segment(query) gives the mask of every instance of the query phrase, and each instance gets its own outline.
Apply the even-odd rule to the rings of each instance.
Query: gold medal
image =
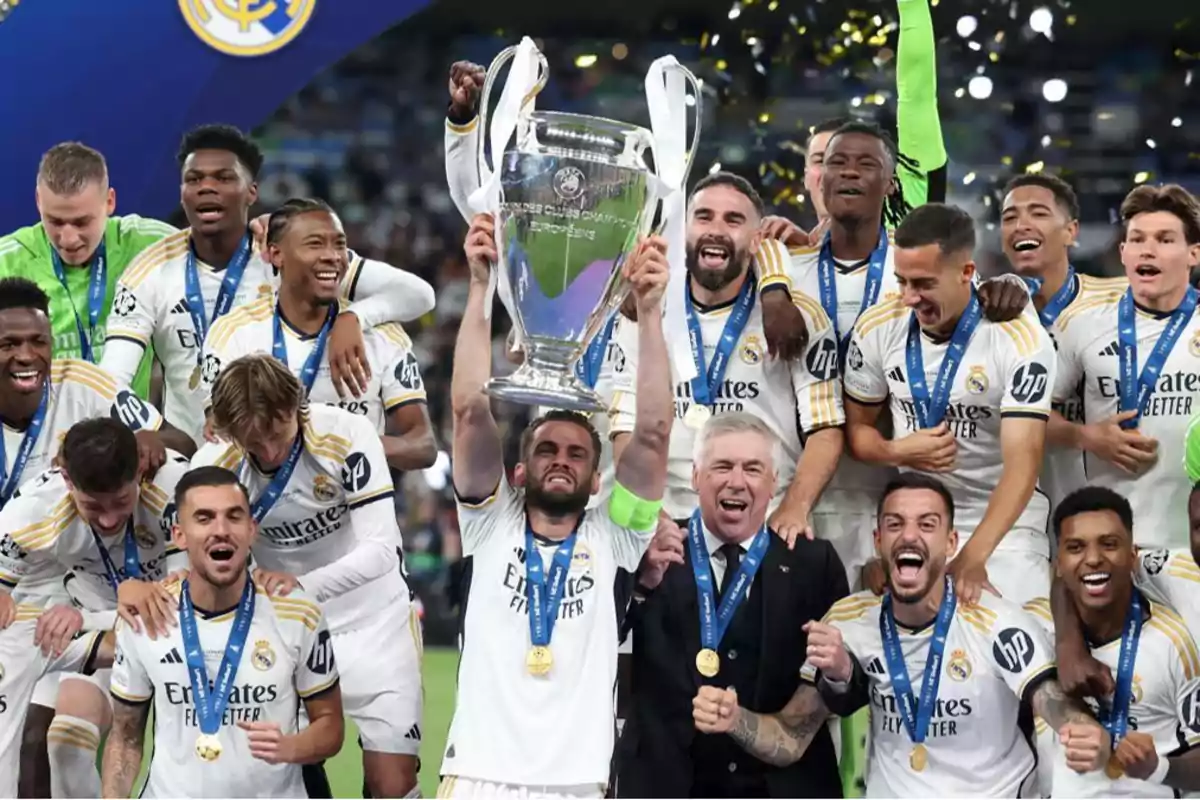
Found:
[[[1116,780],[1120,778],[1124,775],[1124,768],[1114,755],[1109,758],[1104,770],[1105,775],[1111,780]]]
[[[720,659],[718,654],[715,650],[708,648],[704,648],[698,652],[695,661],[697,670],[702,676],[710,678],[714,677],[718,674],[720,666]]]
[[[914,747],[910,755],[910,765],[914,771],[919,772],[924,771],[928,763],[928,753],[927,749],[923,743],[917,743]]]
[[[206,762],[214,762],[219,759],[222,752],[222,746],[217,736],[212,734],[202,734],[196,739],[195,750],[196,754],[199,759]]]
[[[526,660],[526,664],[528,672],[535,676],[544,676],[549,673],[552,666],[553,660],[551,649],[547,646],[532,646],[528,652]]]
[[[694,430],[701,430],[712,415],[711,410],[706,406],[696,403],[692,403],[685,414],[684,419],[684,424],[688,427]]]
[[[196,391],[200,384],[202,374],[201,367],[198,363],[189,377],[188,386],[191,391]]]

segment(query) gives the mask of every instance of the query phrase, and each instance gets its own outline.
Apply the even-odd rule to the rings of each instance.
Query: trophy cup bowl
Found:
[[[496,220],[497,280],[508,293],[510,315],[519,334],[525,361],[512,375],[490,379],[483,390],[492,397],[510,402],[585,412],[606,411],[604,400],[577,377],[575,366],[589,343],[620,305],[630,289],[621,268],[640,237],[649,233],[659,203],[654,172],[646,157],[655,145],[652,133],[643,127],[598,117],[548,111],[524,112],[514,135],[502,153],[491,153],[494,169],[500,172],[500,201]],[[516,46],[499,53],[489,68],[480,97],[479,161],[481,174],[486,166],[488,98],[501,68],[516,54]],[[540,72],[530,100],[545,85],[546,58],[539,52]],[[691,73],[680,67],[698,93],[698,87]]]

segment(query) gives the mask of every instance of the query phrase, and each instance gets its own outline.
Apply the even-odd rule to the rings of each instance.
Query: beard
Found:
[[[729,237],[718,236],[714,237],[703,237],[686,248],[686,266],[689,276],[708,291],[717,291],[727,286],[740,277],[748,266],[751,256],[748,250],[736,248],[733,241]],[[703,246],[718,245],[724,247],[730,255],[724,270],[716,271],[700,267],[699,251]]]
[[[927,597],[937,583],[943,579],[947,560],[943,557],[936,560],[928,559],[925,566],[926,574],[925,584],[918,589],[898,591],[895,586],[891,576],[895,566],[889,562],[887,566],[887,585],[895,601],[908,605],[919,603]]]
[[[529,506],[537,509],[550,516],[565,516],[579,513],[585,510],[591,497],[590,486],[590,475],[587,480],[581,480],[575,490],[569,493],[545,491],[545,478],[539,483],[535,484],[531,483],[526,485],[526,501]]]

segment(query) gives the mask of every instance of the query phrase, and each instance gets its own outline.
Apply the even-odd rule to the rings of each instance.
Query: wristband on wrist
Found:
[[[1164,781],[1169,770],[1169,759],[1164,756],[1160,756],[1158,760],[1158,764],[1153,773],[1147,778],[1147,782],[1152,784],[1161,785]]]

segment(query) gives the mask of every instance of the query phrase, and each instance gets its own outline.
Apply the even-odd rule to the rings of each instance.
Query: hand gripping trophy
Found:
[[[548,79],[547,58],[527,38],[497,55],[488,70],[481,94],[478,157],[480,188],[470,198],[475,211],[495,213],[498,260],[492,274],[502,301],[513,320],[517,340],[526,354],[522,366],[510,376],[491,379],[484,390],[491,396],[511,402],[588,412],[606,410],[600,396],[577,378],[575,367],[586,347],[620,305],[629,288],[621,276],[623,260],[658,217],[660,229],[673,214],[682,226],[682,195],[699,140],[702,95],[693,74],[670,57],[654,62],[646,81],[653,131],[630,124],[591,116],[535,110],[534,100]],[[489,114],[489,98],[502,68],[511,61],[513,65],[497,108]],[[690,147],[686,147],[686,88],[690,86],[694,101],[691,108],[695,120]]]

